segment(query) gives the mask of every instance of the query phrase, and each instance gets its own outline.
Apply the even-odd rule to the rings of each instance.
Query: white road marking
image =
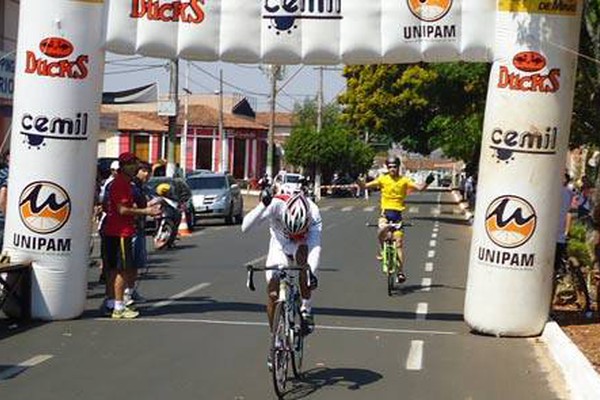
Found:
[[[266,260],[267,256],[268,255],[263,255],[263,256],[256,258],[250,261],[245,263],[244,265],[248,265],[249,264],[255,266],[261,262],[261,261]]]
[[[435,250],[429,250],[428,253],[428,258],[434,258],[435,256]]]
[[[322,212],[329,211],[332,209],[332,206],[325,206],[327,207],[320,208],[321,213]]]
[[[217,325],[240,326],[268,327],[268,323],[264,322],[240,321],[215,320],[199,319],[171,318],[163,318],[141,317],[136,319],[126,320],[122,322],[137,323],[180,323]],[[371,327],[330,326],[326,325],[316,325],[316,329],[320,330],[339,331],[362,332],[387,333],[396,334],[415,334],[430,335],[453,336],[459,335],[459,332],[446,331],[424,330],[395,329]],[[98,321],[114,321],[110,318],[94,318]]]
[[[157,302],[151,305],[151,308],[158,308],[163,307],[169,305],[173,303],[177,300],[185,297],[197,291],[199,291],[210,286],[210,283],[201,283],[191,288],[172,296],[167,300]]]
[[[406,370],[418,371],[422,369],[422,365],[423,351],[424,342],[420,340],[411,340],[411,345],[407,359],[406,364]]]
[[[433,263],[431,262],[426,262],[425,265],[425,271],[428,272],[432,272],[433,270]]]
[[[421,290],[426,292],[430,291],[432,282],[431,278],[423,278],[421,284],[422,288]]]
[[[354,207],[352,206],[348,206],[341,209],[342,212],[347,212],[353,210]]]
[[[429,245],[431,247],[436,247],[436,243],[437,244],[436,240],[430,240]]]
[[[416,319],[419,320],[425,320],[428,312],[428,303],[418,303],[416,310]]]
[[[409,209],[409,213],[411,213],[415,214],[419,212],[419,208],[417,207],[410,207]]]
[[[13,377],[21,373],[27,369],[33,367],[42,363],[54,357],[51,355],[38,355],[18,364],[0,372],[0,381],[8,379]]]
[[[439,228],[435,227],[433,230],[433,233],[438,233],[439,232]]]
[[[436,239],[438,235],[438,233],[434,232],[431,237],[432,239]]]
[[[375,210],[375,206],[371,206],[369,207],[365,207],[363,210],[363,211],[368,212],[373,212]]]
[[[436,207],[431,209],[431,214],[434,215],[440,215],[441,213],[441,209],[438,207]]]

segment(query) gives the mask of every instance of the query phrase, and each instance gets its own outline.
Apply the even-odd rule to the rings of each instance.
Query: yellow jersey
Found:
[[[411,188],[417,189],[418,187],[416,183],[410,178],[403,176],[398,176],[395,178],[391,177],[388,173],[377,178],[375,182],[378,183],[381,190],[381,210],[395,210],[402,211],[406,208],[404,202],[408,194],[408,189]]]

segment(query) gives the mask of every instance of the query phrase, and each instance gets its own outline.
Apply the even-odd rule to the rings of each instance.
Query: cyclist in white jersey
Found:
[[[244,233],[254,226],[268,220],[270,229],[270,240],[268,253],[266,261],[266,267],[277,267],[288,266],[291,261],[295,261],[298,266],[309,266],[308,273],[300,273],[300,290],[302,299],[301,314],[311,331],[314,326],[314,321],[311,310],[311,291],[315,289],[317,285],[316,272],[318,268],[320,259],[322,222],[318,206],[304,195],[301,191],[293,193],[282,193],[273,197],[268,188],[261,193],[261,200],[257,206],[244,217],[241,228]],[[272,271],[266,271],[266,278],[268,286],[267,312],[270,326],[272,325],[275,303],[278,296],[279,280],[277,274]]]

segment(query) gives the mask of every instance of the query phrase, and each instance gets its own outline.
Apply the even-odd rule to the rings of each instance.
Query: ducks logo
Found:
[[[419,19],[426,22],[434,22],[443,18],[450,10],[452,8],[453,0],[407,0],[409,8],[413,15]]]
[[[61,187],[54,183],[43,181],[38,181],[30,184],[23,190],[19,199],[19,210],[21,219],[25,226],[33,232],[40,234],[48,234],[56,232],[64,226],[70,217],[71,207],[71,201],[66,191]]]
[[[537,216],[534,209],[530,203],[520,197],[509,195],[496,198],[490,205],[486,211],[485,227],[488,237],[497,245],[504,248],[515,248],[521,246],[529,240],[533,235],[536,228]]]

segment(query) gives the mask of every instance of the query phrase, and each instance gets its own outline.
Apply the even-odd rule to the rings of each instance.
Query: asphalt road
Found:
[[[313,301],[317,330],[306,341],[304,379],[290,385],[287,399],[558,399],[567,397],[542,344],[534,339],[513,339],[482,336],[469,332],[462,315],[471,227],[464,223],[449,192],[426,192],[411,196],[406,215],[414,224],[406,230],[407,281],[395,296],[387,297],[385,279],[375,260],[375,230],[364,225],[377,219],[377,199],[324,199],[321,204],[324,226],[320,286]],[[177,250],[151,254],[151,266],[141,281],[140,290],[149,302],[139,306],[142,316],[134,321],[116,321],[103,318],[98,311],[104,288],[97,284],[98,270],[90,268],[89,296],[84,315],[77,320],[48,323],[12,325],[0,316],[0,399],[99,399],[264,399],[275,398],[266,365],[268,338],[264,301],[265,282],[257,276],[257,292],[246,290],[244,264],[264,262],[268,236],[266,226],[243,235],[238,226],[221,226],[220,222],[204,221],[192,235],[179,241]]]

